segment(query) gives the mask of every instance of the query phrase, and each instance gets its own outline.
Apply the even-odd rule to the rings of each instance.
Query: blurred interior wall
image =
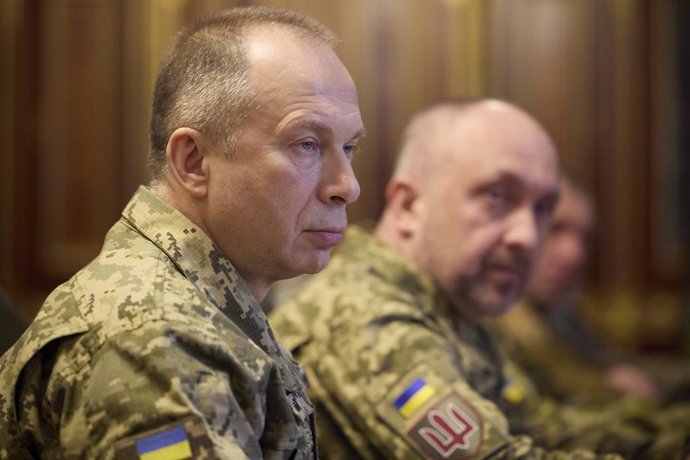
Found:
[[[513,101],[535,115],[547,128],[559,148],[564,169],[594,192],[599,220],[590,280],[595,300],[594,317],[617,338],[638,347],[677,348],[687,330],[688,230],[688,79],[687,32],[690,20],[687,1],[657,0],[260,0],[1,0],[0,5],[0,131],[4,146],[0,161],[0,284],[29,319],[49,291],[96,255],[105,234],[138,184],[145,183],[150,98],[158,62],[169,40],[181,26],[218,9],[236,5],[263,4],[293,9],[313,16],[332,28],[342,40],[337,50],[357,83],[362,114],[368,133],[355,164],[363,195],[349,213],[352,222],[374,221],[383,207],[383,190],[395,159],[400,132],[412,112],[445,96],[493,96]]]

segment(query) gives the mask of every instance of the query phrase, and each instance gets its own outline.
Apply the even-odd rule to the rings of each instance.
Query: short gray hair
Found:
[[[189,127],[201,131],[213,141],[230,151],[234,149],[240,129],[256,96],[248,80],[245,38],[248,30],[256,26],[267,25],[287,26],[301,37],[311,37],[334,48],[337,38],[329,29],[310,17],[286,10],[255,6],[228,9],[198,21],[180,31],[165,54],[155,83],[150,128],[149,173],[153,181],[160,179],[165,169],[165,151],[170,135],[179,127]]]

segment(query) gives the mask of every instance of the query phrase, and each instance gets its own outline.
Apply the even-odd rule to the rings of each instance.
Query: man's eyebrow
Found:
[[[503,170],[499,170],[484,179],[478,187],[480,189],[484,189],[488,188],[493,187],[500,184],[505,184],[511,187],[518,186],[521,182],[520,178],[514,173],[509,171]]]
[[[505,171],[501,171],[496,177],[496,183],[506,183],[510,187],[522,187],[523,183],[519,175],[512,172]],[[555,207],[560,197],[560,192],[557,188],[553,190],[548,192],[539,200],[543,203],[545,203],[550,206]]]
[[[324,135],[333,135],[333,130],[330,126],[323,123],[317,120],[302,120],[292,123],[288,124],[285,129],[295,128],[297,127],[306,128]],[[366,136],[366,131],[362,126],[349,140],[354,140]]]
[[[315,120],[303,120],[295,123],[293,126],[297,127],[306,128],[323,134],[327,134],[332,135],[334,130],[329,126],[319,121]]]
[[[524,182],[520,175],[508,170],[501,169],[497,171],[492,175],[488,177],[477,186],[477,190],[484,190],[497,185],[505,185],[512,188],[517,188],[524,187]],[[559,191],[554,189],[553,193],[548,193],[549,199],[558,199],[559,195]]]
[[[351,139],[353,140],[361,138],[366,137],[366,132],[364,127],[360,128]]]

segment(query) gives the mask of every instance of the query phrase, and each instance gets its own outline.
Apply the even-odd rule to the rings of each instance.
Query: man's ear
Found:
[[[175,130],[170,137],[166,149],[166,160],[168,169],[172,179],[181,187],[188,191],[194,198],[202,198],[208,193],[208,156],[210,152],[207,147],[208,143],[204,141],[202,133],[192,128],[183,127]]]
[[[386,190],[387,208],[394,218],[397,223],[396,227],[404,238],[409,238],[416,232],[420,219],[420,206],[422,205],[418,188],[414,182],[402,179],[398,179],[390,182]]]

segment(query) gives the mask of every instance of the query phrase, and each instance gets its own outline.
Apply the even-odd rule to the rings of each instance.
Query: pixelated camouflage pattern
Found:
[[[597,458],[594,452],[578,449],[567,451],[541,449],[530,436],[512,435],[504,412],[507,403],[501,396],[505,385],[500,354],[483,328],[469,324],[452,315],[449,305],[430,278],[419,272],[413,265],[360,229],[350,226],[344,243],[325,270],[311,279],[294,297],[275,309],[270,321],[281,342],[288,347],[306,368],[310,383],[309,394],[316,408],[319,447],[322,458],[332,459],[406,459],[429,458],[429,451],[421,449],[413,428],[423,426],[423,418],[449,394],[459,395],[470,416],[470,425],[479,427],[478,435],[467,438],[469,444],[452,452],[452,458],[550,458],[554,459]],[[435,395],[408,420],[392,404],[414,378],[422,378],[436,390]],[[601,454],[598,458],[620,458],[614,454]]]
[[[0,458],[114,458],[114,442],[193,416],[201,418],[213,449],[208,458],[314,458],[313,409],[304,392],[302,374],[291,356],[277,344],[265,316],[234,268],[201,230],[142,186],[124,210],[122,217],[107,234],[103,249],[96,259],[51,294],[21,339],[0,360]]]

